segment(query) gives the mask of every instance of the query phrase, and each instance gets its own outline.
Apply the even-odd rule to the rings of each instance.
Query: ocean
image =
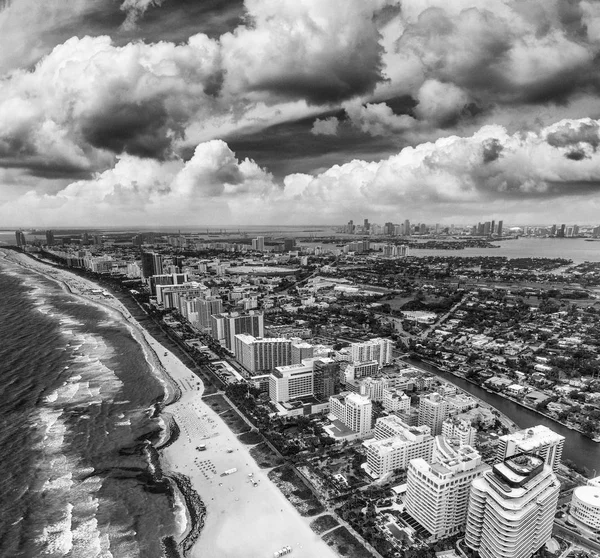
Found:
[[[156,475],[157,460],[153,445],[161,434],[160,418],[156,418],[155,406],[163,400],[164,390],[127,326],[114,315],[65,292],[59,284],[0,257],[0,449],[0,557],[21,557],[126,558],[130,557],[151,558],[163,556],[163,539],[179,532],[177,502],[170,483]]]

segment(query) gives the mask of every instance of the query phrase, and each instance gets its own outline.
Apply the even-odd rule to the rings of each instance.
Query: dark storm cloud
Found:
[[[97,148],[110,150],[116,154],[125,152],[135,156],[154,158],[162,160],[169,154],[174,127],[162,101],[156,100],[145,104],[127,103],[103,107],[103,111],[88,118],[81,123],[81,128],[84,139],[91,145]]]
[[[580,149],[573,149],[565,154],[565,157],[571,160],[579,161],[584,159],[585,157],[586,159],[586,154],[584,150]]]

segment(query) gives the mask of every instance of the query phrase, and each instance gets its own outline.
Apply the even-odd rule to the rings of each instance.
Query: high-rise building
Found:
[[[419,426],[425,425],[429,427],[433,436],[441,435],[443,422],[448,416],[448,403],[437,393],[433,393],[426,395],[419,396]]]
[[[45,234],[46,238],[46,245],[49,246],[53,246],[55,241],[54,234],[55,233],[51,230],[47,230]]]
[[[234,352],[239,363],[252,375],[271,371],[280,366],[287,366],[291,365],[291,340],[283,338],[256,338],[250,335],[244,334],[236,334],[235,339]]]
[[[404,235],[406,236],[410,236],[411,234],[411,229],[410,222],[407,218],[404,222]]]
[[[252,240],[252,249],[256,251],[264,251],[265,247],[265,240],[264,236],[258,236],[257,238]]]
[[[370,399],[355,393],[347,393],[329,397],[330,412],[351,430],[362,435],[369,433],[372,428],[372,403]]]
[[[25,234],[21,231],[20,230],[15,232],[16,242],[17,247],[22,247],[26,245],[26,241]]]
[[[393,358],[393,343],[390,339],[382,338],[376,338],[365,342],[352,343],[350,349],[352,362],[365,362],[375,360],[378,362],[380,367],[391,363]]]
[[[369,232],[370,228],[369,220],[368,219],[364,219],[364,223],[363,228],[365,232]]]
[[[269,395],[272,402],[279,403],[283,403],[298,398],[310,396],[314,395],[314,365],[312,361],[308,360],[302,363],[283,366],[278,366],[270,373],[269,380]]]
[[[422,458],[430,462],[433,454],[434,440],[427,426],[411,427],[394,415],[379,418],[376,422],[374,439],[368,440],[362,444],[366,447],[367,459],[366,470],[372,477],[379,477],[399,469],[406,469],[411,459]]]
[[[376,378],[370,377],[365,377],[360,380],[358,386],[358,393],[368,397],[373,401],[383,401],[384,395],[384,391],[389,385],[389,379],[381,377]],[[347,382],[348,389],[350,390],[349,383]]]
[[[514,455],[521,453],[534,453],[540,457],[555,471],[558,469],[562,456],[565,438],[543,425],[533,427],[502,436],[500,437],[496,452],[496,461],[501,462]]]
[[[212,337],[229,350],[233,351],[235,348],[235,336],[238,334],[247,334],[257,338],[264,338],[264,320],[262,312],[251,310],[244,314],[237,313],[227,313],[211,315],[211,333]]]
[[[284,240],[284,250],[285,252],[289,252],[294,250],[296,245],[296,241],[295,238],[287,238],[285,239]]]
[[[197,301],[198,322],[199,328],[203,331],[209,331],[211,328],[211,316],[221,314],[223,310],[223,303],[221,298],[212,296],[209,296],[203,299],[199,298]]]
[[[305,342],[294,342],[291,347],[292,355],[292,364],[297,364],[301,363],[304,359],[313,358],[314,349],[313,345]]]
[[[482,476],[490,468],[482,460],[480,454],[470,446],[462,446],[457,449],[447,445],[444,457],[440,457],[432,464],[422,458],[413,459],[409,463],[407,473],[407,487],[405,500],[406,512],[429,532],[432,540],[452,536],[462,531],[466,523],[470,490],[473,480]]]
[[[186,273],[182,274],[173,273],[169,274],[165,274],[153,275],[149,277],[149,282],[151,293],[154,297],[157,293],[158,286],[163,286],[182,285],[188,282],[188,274]],[[199,283],[195,284],[199,286]],[[162,300],[158,301],[162,303]]]
[[[340,363],[328,357],[321,357],[314,359],[314,394],[317,399],[322,400],[326,400],[330,397],[340,392]]]
[[[497,234],[500,238],[501,237],[503,233],[503,221],[501,220],[498,221]]]
[[[553,471],[541,458],[528,454],[520,454],[495,465],[481,477],[474,480],[471,487],[466,526],[465,544],[482,558],[529,558],[550,539],[557,507],[560,485]]]
[[[154,275],[161,275],[163,271],[163,260],[162,255],[152,252],[142,252],[141,256],[142,262],[142,274],[145,279],[148,279]]]

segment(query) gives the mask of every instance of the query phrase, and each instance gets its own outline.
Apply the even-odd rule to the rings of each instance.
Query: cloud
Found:
[[[388,105],[384,103],[369,103],[362,105],[359,101],[349,102],[344,104],[345,111],[353,124],[365,133],[375,136],[389,135],[404,132],[413,128],[416,124],[415,119],[408,115],[396,115]]]
[[[221,37],[223,61],[226,71],[225,90],[232,95],[254,91],[260,99],[272,97],[287,100],[303,99],[312,104],[322,104],[342,101],[358,95],[371,92],[382,77],[381,72],[379,33],[373,16],[388,4],[391,0],[374,0],[367,3],[362,0],[296,0],[292,1],[268,0],[246,0],[248,23]]]
[[[560,130],[586,128],[598,121],[561,121],[538,132],[509,134],[502,126],[485,126],[469,137],[451,136],[404,149],[392,156],[379,162],[369,162],[357,159],[342,165],[335,165],[317,174],[289,174],[279,186],[271,174],[249,159],[239,160],[224,141],[215,140],[199,144],[188,162],[177,159],[162,162],[130,155],[120,156],[115,166],[89,180],[78,180],[54,193],[38,194],[32,190],[15,200],[0,204],[0,219],[12,224],[16,216],[29,216],[31,223],[85,225],[137,225],[149,223],[216,224],[273,223],[342,222],[347,215],[369,214],[398,221],[398,207],[407,213],[437,212],[441,208],[454,215],[468,215],[478,208],[498,205],[519,207],[519,212],[529,207],[532,212],[549,211],[544,202],[568,196],[572,199],[590,199],[600,193],[600,154],[589,147],[582,158],[576,155],[571,145],[558,147],[547,140]]]
[[[162,5],[163,0],[123,0],[120,9],[126,13],[126,18],[123,24],[124,28],[131,29],[136,26],[138,19],[142,17],[148,8]]]
[[[38,194],[33,189],[13,201],[0,206],[0,215],[25,215],[39,223],[69,223],[83,225],[120,222],[135,225],[165,222],[176,222],[184,224],[218,223],[231,217],[231,210],[241,217],[246,211],[257,212],[264,204],[266,195],[277,189],[270,174],[250,160],[239,161],[223,141],[215,140],[198,145],[188,163],[181,160],[161,161],[129,155],[119,156],[114,167],[96,175],[92,179],[76,181],[53,194]]]
[[[595,151],[600,144],[600,127],[597,121],[589,119],[575,121],[565,121],[557,125],[552,126],[547,132],[546,137],[546,141],[551,145],[555,147],[564,147],[577,146],[581,144],[586,144],[591,146]]]
[[[444,125],[455,121],[464,110],[469,101],[469,97],[462,89],[451,83],[445,83],[435,80],[426,80],[420,88],[417,95],[418,105],[415,110],[416,113],[421,119],[431,121]]]
[[[338,130],[339,120],[335,117],[330,117],[325,119],[316,119],[313,124],[311,131],[312,135],[336,135]]]
[[[30,72],[17,70],[0,82],[0,163],[20,160],[23,168],[30,168],[33,162],[44,159],[49,168],[55,163],[63,167],[70,162],[75,170],[99,168],[110,160],[111,154],[125,153],[161,159],[169,156],[172,142],[183,135],[187,122],[215,104],[211,92],[220,78],[219,53],[215,42],[203,35],[195,35],[185,44],[158,43],[151,45],[131,43],[121,47],[114,46],[108,37],[73,38],[57,47]]]

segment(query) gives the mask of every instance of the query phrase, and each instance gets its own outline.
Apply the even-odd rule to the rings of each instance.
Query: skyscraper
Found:
[[[387,364],[391,363],[393,356],[393,343],[390,339],[384,338],[375,338],[365,342],[352,343],[350,349],[352,362],[364,362],[376,360],[378,362],[380,367],[382,367]]]
[[[197,299],[198,322],[199,326],[202,331],[210,330],[211,326],[211,316],[213,315],[222,313],[223,309],[223,304],[220,298],[211,296],[204,299]]]
[[[426,395],[419,396],[419,415],[418,422],[419,426],[425,425],[429,427],[433,436],[441,435],[443,422],[448,416],[448,403],[437,393],[433,393]]]
[[[151,252],[142,252],[141,256],[142,260],[142,274],[144,278],[148,279],[154,275],[158,275],[162,274],[163,270],[163,259],[161,255],[157,253]]]
[[[54,232],[51,230],[47,230],[45,234],[46,236],[46,245],[49,246],[53,246],[54,244]]]
[[[521,454],[496,465],[480,478],[474,480],[471,489],[467,517],[465,543],[482,558],[529,558],[551,538],[560,487],[558,480],[550,467],[544,464],[543,460],[533,455]]]
[[[340,362],[336,361],[327,357],[315,359],[314,364],[314,394],[317,399],[322,400],[326,400],[331,396],[338,394],[340,391]]]
[[[456,448],[446,445],[445,456],[437,459],[435,463],[430,463],[421,458],[411,460],[407,471],[406,512],[430,533],[433,540],[455,535],[464,529],[467,516],[470,489],[473,480],[482,476],[490,468],[482,460],[480,454],[469,445]]]
[[[17,247],[22,247],[26,245],[26,240],[25,236],[23,232],[19,230],[15,232],[16,242]]]
[[[503,222],[502,220],[499,220],[498,225],[497,231],[497,235],[500,237],[502,236]]]
[[[252,240],[252,249],[258,251],[264,251],[265,243],[265,241],[264,236],[258,236],[257,238]]]
[[[251,310],[247,313],[242,314],[236,313],[227,313],[211,315],[211,336],[218,341],[229,350],[234,350],[235,346],[235,336],[238,334],[247,334],[256,337],[264,337],[264,324],[263,313]]]
[[[404,235],[409,236],[411,235],[411,229],[410,222],[407,218],[404,222]]]
[[[283,338],[256,338],[250,335],[244,334],[237,334],[235,337],[235,351],[236,358],[251,375],[272,371],[277,367],[291,365],[291,340]]]

